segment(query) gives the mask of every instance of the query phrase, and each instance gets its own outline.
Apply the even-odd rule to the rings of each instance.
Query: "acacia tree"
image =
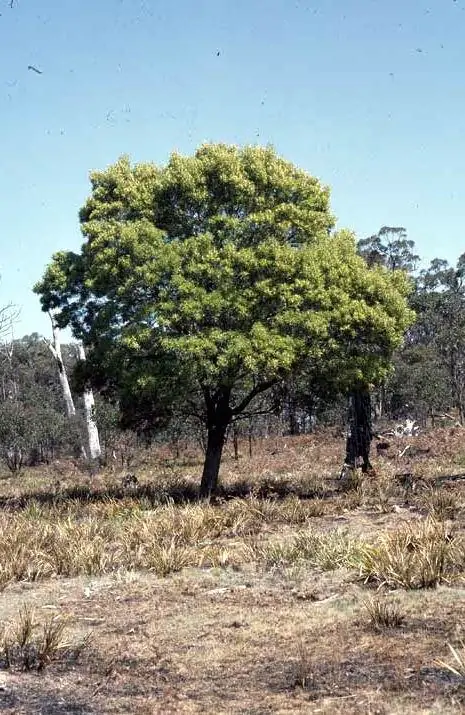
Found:
[[[82,377],[117,394],[126,422],[136,418],[147,430],[169,418],[173,405],[200,407],[208,438],[200,492],[206,498],[216,489],[225,434],[229,424],[253,406],[254,400],[286,377],[303,369],[329,374],[341,384],[374,380],[383,372],[411,317],[406,305],[407,283],[404,276],[377,266],[370,269],[356,251],[355,238],[347,231],[332,233],[334,221],[329,208],[329,192],[318,180],[276,155],[274,149],[253,147],[239,148],[219,144],[202,146],[192,158],[173,154],[165,167],[143,164],[132,166],[125,156],[105,171],[91,173],[92,194],[79,214],[85,240],[80,253],[57,252],[36,288],[44,310],[53,309],[61,326],[70,325],[76,338],[85,343],[88,359]]]

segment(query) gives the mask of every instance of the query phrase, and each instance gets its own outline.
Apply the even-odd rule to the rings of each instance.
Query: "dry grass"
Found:
[[[400,587],[410,589],[434,587],[443,582],[450,582],[453,577],[464,572],[464,546],[463,537],[454,537],[444,523],[429,518],[412,524],[407,524],[394,532],[381,537],[376,545],[366,545],[357,561],[361,576],[367,582],[372,581],[382,585],[396,588]]]
[[[338,529],[327,532],[319,532],[311,530],[300,531],[288,541],[271,541],[264,543],[255,543],[250,548],[251,560],[264,564],[266,568],[271,568],[302,563],[309,567],[325,570],[335,570],[339,568],[352,566],[361,551],[362,547],[358,539],[352,537],[344,531]]]
[[[171,503],[154,509],[144,509],[134,498],[122,501],[108,500],[103,504],[91,505],[68,504],[48,507],[32,501],[24,511],[0,514],[0,586],[4,588],[12,580],[34,581],[57,576],[96,575],[108,573],[121,569],[149,569],[161,576],[189,566],[198,566],[215,561],[215,547],[225,538],[257,534],[268,524],[300,525],[313,516],[322,512],[319,502],[302,502],[294,496],[279,502],[251,497],[243,500],[235,499],[218,506],[199,503],[177,506]]]
[[[25,604],[19,611],[16,618],[2,625],[0,637],[0,659],[5,669],[20,669],[24,671],[36,670],[41,673],[51,662],[60,658],[69,656],[69,644],[64,639],[67,619],[53,614],[41,622],[37,620],[35,608]],[[77,652],[81,653],[89,641],[83,640],[77,647],[74,654],[75,658]]]
[[[456,630],[464,622],[465,542],[464,482],[441,483],[436,477],[460,471],[462,431],[442,430],[418,439],[423,451],[416,461],[394,455],[375,458],[375,475],[356,475],[343,489],[337,478],[343,453],[343,440],[331,436],[276,439],[253,444],[254,456],[234,461],[226,452],[220,497],[209,505],[195,501],[200,456],[192,450],[176,459],[163,451],[136,455],[131,469],[137,472],[140,486],[127,491],[118,476],[103,472],[87,484],[81,474],[61,474],[61,487],[52,489],[52,467],[0,483],[0,585],[3,590],[0,617],[11,624],[4,627],[0,650],[6,676],[3,708],[6,713],[52,712],[107,713],[310,713],[459,713],[465,704],[462,681],[450,667],[460,672],[463,633]],[[92,627],[92,647],[69,647],[64,641],[64,619],[40,613],[52,603],[66,609],[70,641],[83,644],[83,635]],[[397,478],[397,473],[413,474],[420,486],[413,494]],[[397,595],[369,597],[373,586],[394,588]],[[16,616],[16,603],[27,594],[30,604]],[[27,669],[42,671],[41,679],[28,680]],[[453,644],[452,663],[448,661],[447,643]],[[441,656],[442,664],[432,660],[431,653]],[[69,656],[82,650],[81,660]]]
[[[425,495],[419,501],[420,506],[425,508],[430,515],[434,518],[442,521],[455,519],[460,509],[460,505],[457,493],[436,487],[428,489]]]
[[[459,678],[465,683],[465,643],[462,643],[460,647],[456,648],[449,644],[448,645],[453,661],[448,663],[439,659],[438,665],[444,667]]]
[[[370,618],[370,624],[375,630],[380,631],[386,628],[398,628],[404,624],[405,620],[405,616],[400,610],[398,603],[393,603],[377,598],[370,598],[362,602]]]

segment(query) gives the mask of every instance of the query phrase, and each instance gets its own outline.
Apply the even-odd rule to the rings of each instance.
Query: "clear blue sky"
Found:
[[[49,325],[30,289],[56,249],[78,249],[81,241],[76,214],[89,192],[88,173],[92,168],[103,168],[125,152],[135,160],[164,162],[173,149],[190,154],[204,141],[274,144],[278,151],[331,186],[333,209],[340,223],[365,238],[386,224],[406,227],[425,261],[439,255],[453,262],[465,249],[465,0],[151,0],[12,0],[0,0],[0,198],[0,306],[10,301],[22,306],[22,319],[16,327],[17,336],[35,331],[49,334]],[[33,64],[42,74],[27,69]]]

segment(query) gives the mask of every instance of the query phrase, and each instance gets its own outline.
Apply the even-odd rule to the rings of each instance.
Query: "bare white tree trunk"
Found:
[[[101,455],[101,451],[98,428],[95,418],[95,403],[93,393],[91,389],[86,389],[83,394],[85,418],[87,430],[88,442],[88,451],[90,459],[98,459]],[[83,343],[79,343],[79,356],[80,360],[85,361],[86,358]]]
[[[62,359],[60,337],[60,329],[56,324],[52,315],[53,314],[49,314],[52,323],[53,343],[44,338],[44,342],[47,344],[57,364],[59,374],[59,378],[66,407],[67,416],[70,417],[74,416],[76,412],[72,395],[65,367]]]

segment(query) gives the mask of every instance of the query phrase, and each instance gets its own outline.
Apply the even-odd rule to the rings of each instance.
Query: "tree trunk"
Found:
[[[362,471],[367,472],[372,469],[369,459],[372,436],[371,407],[370,392],[365,388],[353,389],[349,396],[349,433],[347,439],[345,465],[353,469],[357,468],[357,460],[362,457]]]
[[[204,464],[200,489],[200,497],[203,499],[209,499],[216,491],[218,484],[219,471],[223,448],[225,441],[227,429],[232,419],[232,410],[229,404],[231,389],[226,387],[221,387],[212,395],[208,387],[203,390],[205,399],[207,418],[207,441]]]
[[[288,431],[289,435],[294,436],[299,434],[299,428],[296,411],[296,406],[293,399],[289,397],[288,404]]]
[[[459,402],[458,405],[459,421],[462,427],[463,427],[464,419],[463,405]]]
[[[234,456],[234,460],[237,461],[239,460],[238,441],[238,430],[236,424],[233,429],[233,440]]]
[[[385,410],[386,404],[386,391],[385,384],[383,383],[379,386],[376,397],[375,414],[377,419],[381,419],[385,413],[386,409]]]
[[[217,491],[219,471],[227,427],[227,424],[217,424],[209,427],[208,430],[207,444],[200,490],[200,496],[204,499],[208,499]]]
[[[101,451],[98,428],[95,418],[95,403],[92,390],[90,389],[86,389],[83,395],[85,419],[86,423],[88,447],[88,455],[91,460],[95,460],[101,458]],[[79,356],[80,360],[85,361],[85,351],[83,346],[80,342],[79,347]]]
[[[253,443],[253,429],[252,424],[249,420],[248,437],[248,444],[249,458],[251,459],[253,455],[253,451],[252,447]]]
[[[60,328],[56,325],[52,315],[50,314],[52,325],[53,342],[51,343],[44,338],[45,342],[49,348],[57,364],[59,374],[59,378],[66,409],[66,413],[69,418],[74,416],[76,412],[72,395],[65,367],[62,359],[60,337]]]

